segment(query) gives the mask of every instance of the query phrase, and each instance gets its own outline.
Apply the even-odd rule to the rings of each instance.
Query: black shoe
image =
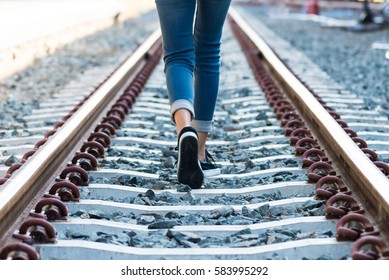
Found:
[[[220,169],[216,164],[213,158],[207,150],[205,152],[205,158],[204,160],[200,160],[200,164],[204,174],[204,177],[208,177],[220,175],[221,173]]]
[[[178,154],[177,177],[180,183],[189,185],[193,189],[197,189],[201,188],[204,179],[204,175],[199,162],[198,157],[198,138],[197,133],[195,129],[191,127],[184,127],[180,133],[178,140]]]

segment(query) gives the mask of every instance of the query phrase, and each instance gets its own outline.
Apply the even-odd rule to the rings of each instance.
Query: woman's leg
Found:
[[[208,133],[211,132],[217,96],[219,89],[220,65],[220,51],[222,32],[223,26],[232,0],[198,0],[198,5],[194,32],[195,52],[195,93],[194,106],[195,118],[192,123],[199,133],[199,158],[202,160],[205,156],[205,146]]]
[[[155,0],[159,17],[163,41],[165,70],[168,91],[171,108],[172,119],[177,124],[177,131],[179,135],[182,128],[191,124],[191,120],[194,115],[193,103],[194,101],[194,87],[193,82],[194,60],[193,23],[196,5],[196,0]]]
[[[194,98],[194,86],[193,82],[194,60],[193,22],[196,5],[196,0],[156,0],[162,33],[166,79],[170,102],[172,119],[176,124],[178,139],[178,151],[177,178],[180,183],[186,184],[193,188],[201,188],[204,176],[198,158],[198,138],[196,130],[190,126],[194,115],[194,110],[193,106]]]

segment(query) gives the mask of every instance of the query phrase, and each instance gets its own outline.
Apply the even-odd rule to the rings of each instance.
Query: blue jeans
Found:
[[[165,71],[171,109],[172,118],[177,110],[186,109],[192,113],[192,125],[198,132],[211,132],[213,119],[219,87],[220,65],[220,50],[222,31],[231,0],[155,0],[161,27],[163,43]]]

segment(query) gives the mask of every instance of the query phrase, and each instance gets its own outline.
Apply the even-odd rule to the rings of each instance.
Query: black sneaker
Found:
[[[197,133],[195,129],[191,127],[184,127],[180,133],[178,140],[178,153],[177,176],[178,180],[180,183],[189,185],[192,189],[197,189],[201,188],[204,179],[204,175],[199,162],[198,157],[198,138]]]
[[[208,177],[220,175],[221,173],[220,169],[216,164],[213,158],[207,150],[205,152],[205,160],[200,160],[200,164],[204,174],[204,177]]]

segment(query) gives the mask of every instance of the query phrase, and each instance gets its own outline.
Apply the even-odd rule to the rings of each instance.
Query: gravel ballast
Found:
[[[284,8],[264,5],[253,7],[238,7],[239,12],[246,14],[246,18],[255,29],[255,21],[259,20],[275,33],[307,56],[335,81],[350,91],[366,101],[366,106],[372,108],[382,107],[384,114],[388,115],[389,81],[389,60],[385,58],[385,50],[373,48],[374,44],[389,42],[389,23],[381,28],[362,31],[354,31],[350,28],[326,26],[325,22],[327,17],[351,22],[359,19],[361,12],[353,10],[339,10],[321,11],[322,22],[316,17],[310,17],[302,11],[292,14],[286,13]]]

